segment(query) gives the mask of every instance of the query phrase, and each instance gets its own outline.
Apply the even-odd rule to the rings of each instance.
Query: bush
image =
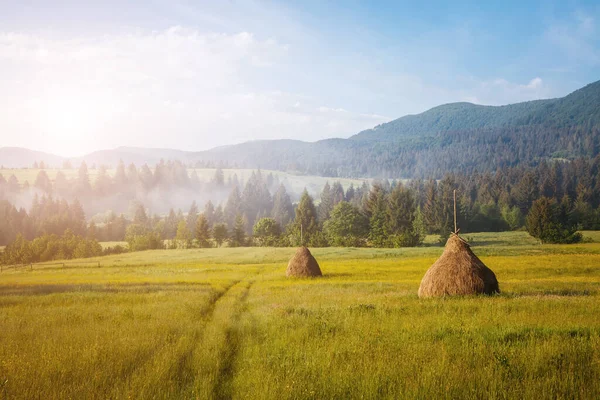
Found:
[[[112,247],[108,247],[103,250],[103,255],[121,254],[124,253],[128,252],[128,249],[125,247],[120,245],[116,245]]]
[[[256,240],[259,246],[276,246],[279,244],[279,240],[281,233],[281,229],[278,223],[272,218],[262,218],[256,222],[253,228],[253,233]]]
[[[560,205],[557,204],[556,200],[543,197],[534,202],[527,216],[526,221],[527,230],[531,236],[539,239],[543,243],[575,243],[581,241],[582,235],[576,232],[576,226],[571,222],[570,213],[567,202],[564,202]]]
[[[393,247],[415,247],[421,245],[423,241],[423,237],[413,232],[404,232],[404,233],[392,235],[389,238],[389,244]]]
[[[85,258],[99,256],[103,253],[101,245],[94,239],[87,239],[81,236],[76,236],[69,229],[61,236],[45,234],[31,241],[25,240],[21,234],[17,235],[14,241],[8,244],[0,260],[4,264],[24,264],[38,262],[43,262],[62,259]]]
[[[165,247],[159,233],[150,231],[146,228],[137,224],[132,224],[127,229],[125,239],[127,242],[130,251],[141,251],[153,249],[164,249]]]

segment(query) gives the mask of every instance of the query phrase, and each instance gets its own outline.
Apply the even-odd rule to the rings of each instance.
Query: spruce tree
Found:
[[[320,198],[320,202],[318,206],[318,220],[321,224],[325,222],[329,218],[331,211],[334,207],[331,189],[329,182],[326,182],[321,193]]]
[[[235,219],[235,222],[230,239],[230,247],[239,247],[245,245],[246,229],[246,225],[244,219],[242,215],[238,214]]]
[[[183,220],[179,222],[175,239],[177,244],[177,247],[185,249],[191,247],[191,234],[187,226],[187,223]]]
[[[220,247],[227,237],[228,233],[227,227],[226,224],[222,223],[218,223],[214,225],[213,230],[213,236],[215,241],[217,245],[217,247]]]
[[[204,214],[200,214],[197,219],[195,230],[195,236],[198,242],[198,246],[202,248],[210,247],[210,229],[208,221]]]
[[[195,230],[198,216],[198,208],[195,200],[194,200],[191,205],[187,215],[186,220],[187,226],[189,231],[192,232]]]
[[[274,196],[273,203],[273,208],[271,212],[271,216],[275,219],[280,226],[286,226],[292,220],[294,213],[294,209],[292,203],[284,185],[281,183],[278,189]]]
[[[385,247],[388,243],[389,229],[386,208],[387,208],[385,191],[381,187],[377,188],[379,186],[374,186],[369,197],[368,208],[370,216],[369,223],[370,228],[369,233],[369,240],[374,247]]]
[[[298,244],[303,245],[309,244],[313,235],[318,231],[317,218],[317,214],[312,197],[308,193],[306,189],[305,189],[301,197],[295,213],[295,217],[293,225],[293,234]]]
[[[215,208],[212,202],[209,200],[205,205],[204,211],[204,215],[206,219],[209,226],[211,227],[214,225],[215,221]]]
[[[242,213],[242,201],[238,186],[234,186],[229,196],[226,204],[224,210],[224,215],[225,221],[231,229],[235,224],[235,220],[237,215]]]

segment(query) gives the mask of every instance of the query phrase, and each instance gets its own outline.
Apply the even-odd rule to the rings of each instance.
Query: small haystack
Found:
[[[499,293],[499,286],[495,275],[471,250],[468,244],[456,234],[452,234],[448,240],[442,255],[427,271],[421,282],[418,292],[419,298],[427,297],[482,294],[489,294]]]
[[[300,247],[289,262],[287,267],[286,276],[291,277],[307,277],[322,276],[322,273],[316,260],[306,247]]]

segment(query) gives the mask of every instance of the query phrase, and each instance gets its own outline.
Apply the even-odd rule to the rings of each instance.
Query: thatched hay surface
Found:
[[[305,247],[300,247],[289,262],[287,267],[286,276],[290,277],[306,277],[323,276],[319,266],[319,265],[308,249]]]
[[[458,295],[489,294],[499,293],[499,286],[495,275],[471,250],[468,244],[457,235],[453,234],[448,240],[442,255],[427,271],[421,282],[418,292],[419,297],[449,296]]]

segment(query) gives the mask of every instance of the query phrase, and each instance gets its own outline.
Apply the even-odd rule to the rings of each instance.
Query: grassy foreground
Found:
[[[411,249],[313,249],[325,276],[319,279],[293,280],[284,278],[286,263],[295,250],[264,248],[154,251],[111,256],[92,260],[72,260],[61,266],[44,266],[3,272],[0,276],[0,398],[343,398],[519,398],[600,398],[600,243],[565,246],[539,245],[522,233],[468,235],[474,243],[473,249],[497,275],[503,293],[496,297],[419,300],[416,293],[422,275],[441,253],[440,246]]]

